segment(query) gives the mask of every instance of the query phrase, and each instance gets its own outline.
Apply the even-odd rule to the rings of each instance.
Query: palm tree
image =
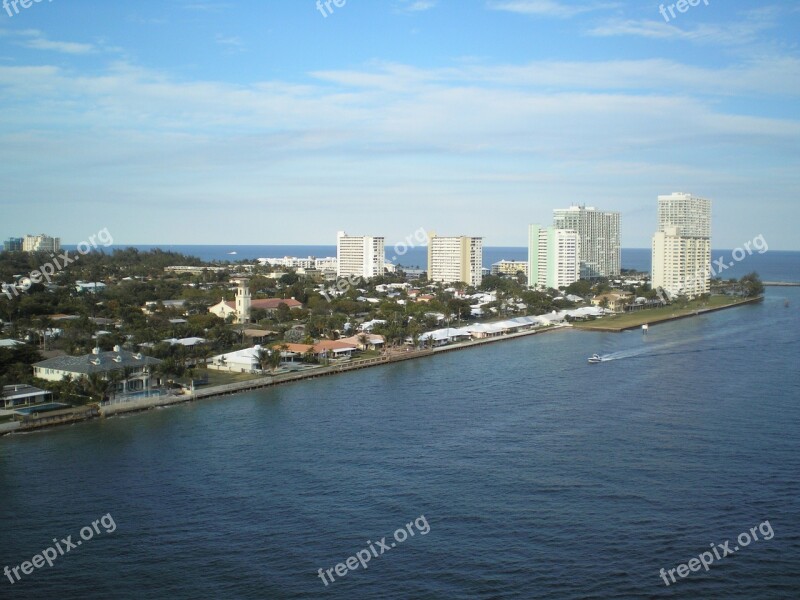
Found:
[[[259,366],[262,371],[266,370],[267,366],[271,364],[270,362],[271,356],[269,351],[264,348],[260,348],[257,352],[256,357]]]
[[[273,373],[280,367],[282,360],[281,352],[281,348],[273,347],[269,355],[269,363],[272,369]],[[282,347],[286,347],[285,343]]]
[[[101,375],[97,373],[90,373],[83,381],[84,387],[89,396],[96,398],[101,402],[104,400],[105,394],[109,386],[109,382]]]
[[[115,399],[117,394],[119,383],[123,381],[124,377],[123,373],[119,370],[114,370],[109,373],[107,381],[107,389],[112,393],[112,399]]]

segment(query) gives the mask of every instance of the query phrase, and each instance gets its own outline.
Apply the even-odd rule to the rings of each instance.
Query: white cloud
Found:
[[[563,2],[559,0],[491,0],[487,5],[490,9],[527,15],[560,18],[568,18],[584,13],[608,9],[617,7],[619,3],[577,2]]]
[[[50,51],[76,55],[90,53],[94,51],[95,47],[91,44],[55,41],[48,39],[41,31],[32,29],[14,31],[4,29],[0,31],[0,36],[13,38],[15,44],[30,49]]]
[[[243,52],[245,49],[245,45],[243,41],[237,36],[226,36],[219,34],[215,37],[216,43],[225,47],[231,52]]]
[[[400,0],[400,4],[395,8],[400,12],[410,13],[427,11],[436,7],[438,0]]]
[[[659,39],[672,39],[724,45],[748,45],[759,40],[762,34],[778,25],[782,9],[768,6],[744,12],[739,19],[722,23],[707,24],[703,23],[694,25],[692,21],[684,17],[682,20],[673,19],[668,23],[660,18],[648,19],[610,19],[595,26],[589,30],[589,34],[597,37],[632,36]]]

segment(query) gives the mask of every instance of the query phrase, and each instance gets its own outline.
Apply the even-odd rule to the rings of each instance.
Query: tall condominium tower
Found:
[[[711,201],[684,192],[658,196],[658,230],[652,238],[652,266],[651,281],[653,289],[662,288],[671,296],[684,295],[690,298],[710,292],[711,238]]]
[[[385,242],[384,237],[356,236],[349,236],[340,230],[337,234],[337,277],[370,279],[384,274],[385,252]]]
[[[580,277],[584,279],[591,279],[603,277],[618,277],[621,269],[620,240],[620,214],[616,212],[610,212],[600,211],[593,207],[579,206],[573,206],[566,209],[554,209],[554,226],[558,229],[575,230],[580,237]]]
[[[575,230],[561,229],[554,227],[542,227],[537,224],[530,224],[528,232],[528,286],[532,288],[557,289],[568,286],[580,279],[580,260],[581,238]]]
[[[479,285],[482,280],[482,265],[483,257],[481,237],[456,236],[452,237],[437,236],[434,232],[430,232],[428,239],[428,280],[445,283],[464,282],[473,286]]]

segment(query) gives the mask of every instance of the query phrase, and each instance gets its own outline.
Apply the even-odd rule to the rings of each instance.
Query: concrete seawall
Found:
[[[101,417],[111,417],[122,414],[138,412],[204,399],[229,395],[286,384],[308,379],[323,377],[394,363],[431,356],[442,353],[482,346],[489,344],[547,332],[571,329],[570,325],[559,325],[529,330],[481,339],[465,341],[430,349],[407,351],[396,351],[384,356],[315,368],[293,373],[284,373],[272,376],[260,377],[251,380],[211,387],[177,395],[165,395],[122,401],[45,413],[37,419],[35,425],[31,423],[26,427],[24,423],[17,422],[0,425],[0,435],[37,428],[48,427]]]

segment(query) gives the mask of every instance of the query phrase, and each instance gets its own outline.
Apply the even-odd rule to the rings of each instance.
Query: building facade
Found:
[[[428,239],[428,279],[435,282],[450,283],[463,282],[472,286],[479,286],[482,280],[482,265],[483,257],[481,237],[458,236],[442,237],[430,231]]]
[[[580,279],[581,271],[580,255],[581,239],[576,231],[532,224],[529,228],[528,235],[528,286],[532,288],[555,289],[568,286]]]
[[[151,374],[154,367],[163,361],[137,353],[122,350],[118,345],[111,351],[105,352],[95,349],[91,354],[80,356],[60,356],[33,364],[34,377],[48,381],[62,381],[66,376],[75,380],[85,378],[94,373],[109,381],[113,372],[119,372],[122,379],[118,382],[116,391],[125,393],[144,390],[151,385]]]
[[[369,279],[384,275],[385,251],[385,237],[361,236],[349,236],[343,231],[338,231],[337,236],[337,277],[344,278],[358,278]]]
[[[41,252],[54,253],[60,251],[60,238],[51,237],[44,234],[38,235],[27,235],[23,238],[22,245],[22,251],[27,252]]]
[[[658,197],[658,230],[652,238],[652,263],[651,282],[654,289],[662,288],[670,296],[684,295],[691,298],[710,292],[711,240],[711,201],[684,193],[675,193]]]
[[[496,275],[501,274],[511,276],[516,276],[518,272],[523,272],[527,278],[528,272],[528,264],[526,261],[508,260],[502,260],[492,264],[491,269],[491,274]]]
[[[554,209],[554,225],[557,229],[574,230],[580,237],[580,278],[589,279],[619,277],[621,269],[620,213],[600,211],[593,207],[573,206],[566,209]]]
[[[23,249],[23,238],[10,238],[3,243],[3,250],[6,252],[21,252]]]

